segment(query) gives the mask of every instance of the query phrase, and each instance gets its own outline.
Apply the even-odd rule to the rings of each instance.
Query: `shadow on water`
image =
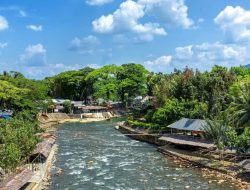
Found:
[[[54,167],[63,169],[63,176],[53,176],[51,190],[64,190],[62,189],[73,190],[84,189],[89,190],[137,190],[165,190],[167,189],[182,190],[189,186],[192,189],[199,189],[203,190],[207,189],[216,190],[214,189],[225,190],[235,189],[229,184],[208,183],[209,179],[203,177],[199,171],[191,168],[182,168],[156,151],[155,147],[146,143],[135,141],[125,136],[118,131],[114,129],[115,123],[119,120],[112,120],[110,121],[95,122],[86,124],[78,123],[68,123],[61,125],[58,129],[58,145],[59,143],[58,157]]]

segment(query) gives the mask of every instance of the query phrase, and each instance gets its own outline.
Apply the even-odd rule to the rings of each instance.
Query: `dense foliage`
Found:
[[[0,119],[0,167],[4,168],[5,170],[10,171],[20,164],[29,154],[34,148],[38,140],[35,134],[40,130],[37,128],[36,115],[39,107],[40,107],[44,104],[44,100],[48,98],[48,89],[43,81],[38,81],[27,79],[19,73],[15,72],[9,72],[11,73],[4,72],[4,74],[0,76],[0,110],[11,110],[13,113],[12,118],[9,120]]]
[[[47,85],[49,88],[49,95],[52,97],[56,98],[60,98],[74,100],[87,100],[88,96],[91,96],[93,92],[93,84],[89,81],[85,80],[86,76],[94,70],[94,69],[87,67],[77,71],[69,71],[63,72],[53,77],[49,77],[44,80]]]
[[[155,98],[154,107],[150,109],[145,113],[144,109],[140,116],[145,118],[147,122],[166,126],[184,117],[196,119],[206,119],[209,124],[206,134],[207,138],[213,139],[218,146],[222,148],[226,147],[238,150],[240,152],[246,152],[250,147],[250,138],[249,134],[250,128],[250,69],[242,67],[237,67],[229,69],[220,66],[216,66],[209,72],[205,72],[203,73],[187,68],[183,71],[176,70],[175,72],[168,75],[157,74],[150,76],[160,81],[151,84],[152,94]]]
[[[60,98],[79,101],[85,101],[86,104],[91,99],[102,99],[106,102],[111,101],[119,101],[123,102],[124,106],[131,108],[131,114],[129,124],[137,128],[144,128],[150,131],[167,131],[166,126],[184,117],[196,119],[206,119],[209,125],[206,131],[207,138],[213,139],[216,144],[221,148],[227,147],[242,152],[248,151],[250,147],[250,69],[242,67],[237,67],[229,69],[219,66],[215,66],[211,71],[202,73],[188,68],[182,71],[176,70],[172,74],[153,73],[148,72],[142,65],[131,63],[120,65],[109,65],[96,69],[86,67],[80,70],[74,71],[66,71],[55,76],[46,78],[41,81],[31,80],[24,77],[21,73],[15,72],[4,72],[0,77],[0,110],[7,109],[13,111],[13,116],[11,120],[0,120],[0,167],[9,170],[14,168],[31,152],[38,140],[35,135],[39,130],[36,123],[36,115],[39,110],[46,111],[51,105],[51,98]],[[137,96],[148,96],[153,97],[150,104],[132,104]],[[71,113],[71,102],[65,102],[64,107],[65,111]]]
[[[51,96],[55,98],[61,98],[73,100],[81,100],[87,102],[87,100],[91,98],[96,99],[102,98],[106,101],[112,100],[113,101],[121,101],[125,103],[135,97],[139,95],[147,95],[147,76],[149,72],[140,64],[132,64],[125,64],[120,66],[114,65],[108,65],[98,69],[92,69],[87,67],[82,69],[78,71],[69,71],[61,73],[53,77],[47,78],[45,80],[49,87],[49,91]]]
[[[0,110],[5,109],[9,109],[18,112],[25,110],[27,110],[34,112],[38,107],[42,106],[43,102],[42,100],[48,99],[48,88],[44,82],[42,81],[31,80],[26,78],[21,74],[17,72],[12,72],[8,73],[6,72],[2,75],[0,75]]]
[[[34,134],[38,131],[36,123],[34,121],[30,121],[19,119],[14,119],[16,118],[12,119],[8,122],[3,122],[3,120],[0,124],[0,143],[1,141],[0,155],[1,159],[0,160],[0,167],[4,168],[8,170],[11,170],[18,166],[20,163],[22,161],[29,155],[34,148],[38,140],[35,136]]]

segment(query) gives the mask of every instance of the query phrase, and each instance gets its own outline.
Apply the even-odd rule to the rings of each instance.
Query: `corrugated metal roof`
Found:
[[[205,120],[198,119],[194,119],[182,118],[182,119],[168,126],[170,128],[181,130],[196,131],[204,131],[204,128],[207,124]]]

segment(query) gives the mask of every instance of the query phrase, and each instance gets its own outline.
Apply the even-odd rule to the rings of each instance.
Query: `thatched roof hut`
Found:
[[[35,159],[39,159],[35,162],[39,161],[37,162],[44,162],[48,157],[51,151],[51,149],[54,144],[56,140],[54,136],[51,137],[37,144],[35,149],[30,156],[29,161],[31,162],[35,160]]]
[[[27,184],[30,179],[31,179],[32,175],[32,171],[28,169],[21,169],[21,170],[11,175],[2,182],[0,184],[0,190],[18,190],[20,189]]]

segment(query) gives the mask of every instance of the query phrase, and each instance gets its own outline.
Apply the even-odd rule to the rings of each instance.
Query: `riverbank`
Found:
[[[53,172],[56,173],[59,168],[63,170],[63,174],[58,176],[53,175],[52,182],[50,188],[51,190],[66,189],[89,189],[93,190],[106,189],[175,189],[182,190],[186,188],[193,189],[205,189],[228,190],[234,190],[229,181],[222,184],[213,183],[209,184],[209,180],[214,180],[216,177],[202,177],[199,171],[192,168],[187,168],[181,167],[171,159],[167,159],[164,155],[156,151],[155,146],[131,139],[124,135],[114,128],[119,119],[114,120],[90,123],[89,124],[73,123],[66,123],[58,127],[58,139],[57,141],[59,148]]]
[[[147,142],[158,146],[157,150],[167,156],[179,161],[179,162],[187,164],[189,166],[193,166],[202,170],[200,171],[205,171],[205,175],[211,175],[215,174],[218,175],[218,183],[222,183],[226,180],[232,181],[238,188],[242,190],[246,190],[250,189],[250,184],[244,176],[244,171],[242,167],[235,163],[227,161],[223,161],[209,158],[206,158],[201,155],[193,155],[188,151],[179,150],[173,146],[169,146],[169,143],[165,141],[160,139],[161,135],[155,134],[148,134],[146,130],[141,130],[135,129],[129,126],[124,125],[124,123],[119,123],[116,128],[121,132],[129,137],[139,141]]]
[[[67,114],[63,113],[51,113],[47,114],[40,114],[38,117],[39,124],[40,128],[44,129],[45,130],[45,134],[48,133],[51,135],[55,135],[57,129],[55,126],[59,124],[68,123],[88,123],[102,121],[108,120],[112,117],[104,118],[106,117],[100,117],[96,118],[92,117],[88,118],[69,117]],[[50,156],[52,153],[52,156],[47,158],[46,164],[45,165],[41,167],[40,171],[37,171],[38,174],[41,171],[43,173],[42,177],[38,178],[39,180],[36,181],[35,186],[33,183],[32,189],[28,188],[25,190],[38,190],[45,189],[49,186],[51,178],[51,171],[53,164],[56,160],[57,145],[55,144],[51,150]],[[113,117],[117,117],[119,116],[113,115]]]
[[[45,113],[37,115],[37,119],[39,123],[39,127],[42,129],[47,130],[55,125],[64,123],[69,122],[75,122],[84,123],[100,121],[107,120],[113,118],[119,117],[120,116],[113,113],[114,114],[109,114],[109,112],[103,114],[105,115],[98,113],[94,113],[90,115],[88,116],[90,117],[83,117],[82,119],[80,115],[68,115],[64,113],[49,113],[45,114]]]

